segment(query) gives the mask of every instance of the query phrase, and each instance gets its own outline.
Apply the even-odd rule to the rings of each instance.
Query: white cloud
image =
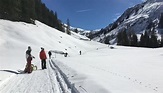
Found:
[[[82,12],[87,12],[93,10],[91,9],[83,9],[85,10],[81,10],[75,11],[79,13]]]
[[[143,2],[148,1],[146,0],[140,0]]]

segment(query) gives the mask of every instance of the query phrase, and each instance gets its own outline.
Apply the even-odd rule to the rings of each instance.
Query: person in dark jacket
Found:
[[[51,51],[48,52],[49,56],[49,59],[51,59],[51,55],[52,55]]]
[[[32,50],[30,46],[28,46],[28,48],[26,52],[26,58],[27,62],[24,72],[27,73],[31,73],[32,71],[31,66],[31,62],[34,57],[35,59],[35,57],[31,55],[31,52]]]
[[[47,60],[46,54],[44,50],[45,49],[41,47],[40,56],[41,61],[41,65],[42,69],[46,69],[46,58]]]

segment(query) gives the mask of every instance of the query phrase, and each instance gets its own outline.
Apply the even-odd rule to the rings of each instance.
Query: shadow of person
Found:
[[[15,71],[13,70],[0,70],[0,71],[12,73],[17,74],[23,74],[25,72],[22,70]]]

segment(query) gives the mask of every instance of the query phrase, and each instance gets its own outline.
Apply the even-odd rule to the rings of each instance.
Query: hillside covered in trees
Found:
[[[52,27],[64,32],[63,25],[62,27],[62,22],[58,19],[56,11],[55,13],[51,10],[50,10],[46,7],[44,3],[41,2],[41,0],[0,0],[0,19],[5,19],[13,21],[21,21],[29,23],[33,23],[34,25],[34,20],[38,20]]]

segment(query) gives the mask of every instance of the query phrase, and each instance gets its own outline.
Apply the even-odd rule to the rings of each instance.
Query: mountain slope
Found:
[[[158,33],[162,33],[163,26],[162,28],[159,23],[163,13],[163,0],[147,0],[147,1],[141,4],[135,5],[135,6],[128,9],[119,17],[116,21],[105,28],[101,30],[101,31],[98,35],[103,40],[100,40],[101,42],[105,42],[108,36],[109,38],[110,40],[115,38],[118,32],[123,30],[124,29],[129,32],[135,32],[136,34],[140,34],[144,32],[145,30],[149,30],[153,28],[156,28],[156,30]],[[97,42],[100,39],[96,37],[94,38]]]
[[[71,36],[61,32],[42,23],[38,21],[35,21],[35,25],[22,22],[13,22],[6,20],[0,20],[0,53],[1,51],[0,58],[0,92],[5,93],[12,93],[10,92],[19,93],[26,92],[30,91],[30,93],[34,93],[39,92],[44,93],[50,91],[53,93],[61,93],[57,91],[60,87],[56,86],[59,82],[55,80],[58,75],[57,76],[53,68],[47,64],[49,69],[44,71],[39,69],[41,69],[41,64],[39,57],[40,48],[44,46],[46,53],[51,50],[56,51],[58,51],[67,52],[69,57],[73,56],[78,55],[80,50],[84,51],[89,50],[90,50],[99,46],[105,46],[96,42],[87,41],[83,40],[79,40],[79,38],[83,38],[85,37],[75,34],[75,33]],[[32,63],[36,65],[38,67],[38,71],[34,71],[34,72],[28,75],[29,74],[23,74],[17,75],[17,70],[24,70],[24,68],[26,64],[25,52],[28,46],[31,46],[32,50],[32,55],[36,57],[32,61]],[[56,57],[60,56],[65,57],[62,55],[57,54],[53,53],[54,57]],[[41,90],[44,85],[45,89]],[[48,84],[45,84],[46,79],[47,81]],[[50,82],[54,82],[54,85],[50,83]],[[47,59],[47,63],[49,62]],[[50,75],[53,74],[55,75]],[[53,88],[55,89],[50,89]]]
[[[32,52],[35,57],[36,55],[36,59],[34,60],[39,60],[37,58],[40,51],[40,47],[44,47],[46,51],[53,50],[59,50],[64,52],[68,52],[70,56],[78,53],[79,50],[83,50],[92,48],[89,43],[75,38],[59,31],[55,29],[36,21],[36,25],[23,23],[24,22],[13,22],[4,20],[0,20],[0,31],[1,35],[0,40],[1,41],[0,45],[1,49],[0,52],[4,54],[0,54],[2,56],[1,59],[2,60],[6,62],[1,62],[0,68],[2,69],[4,68],[6,63],[13,63],[19,61],[19,63],[23,65],[24,65],[25,59],[25,52],[28,46],[31,46],[33,51]],[[20,64],[17,64],[12,64],[7,67],[9,68],[13,68]],[[5,57],[10,57],[10,59],[9,59]],[[80,43],[78,42],[81,41]],[[14,54],[16,53],[17,55]]]

